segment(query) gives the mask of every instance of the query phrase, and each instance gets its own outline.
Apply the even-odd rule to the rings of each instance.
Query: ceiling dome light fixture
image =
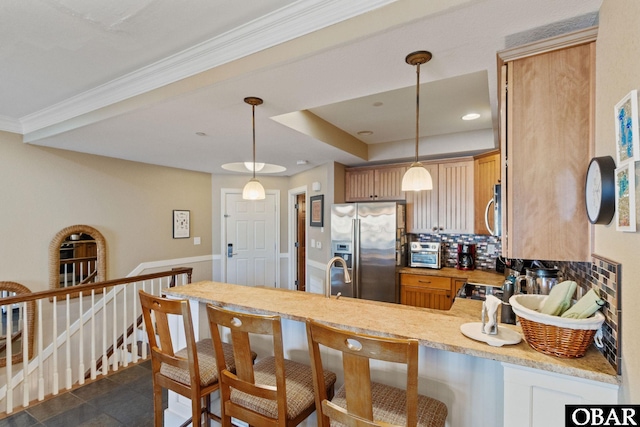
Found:
[[[475,120],[479,118],[480,118],[480,114],[476,113],[469,113],[467,114],[462,116],[461,119],[467,121]]]
[[[427,51],[416,51],[407,55],[406,62],[417,67],[416,109],[416,126],[415,149],[415,160],[410,167],[404,174],[401,187],[402,191],[412,191],[431,190],[433,186],[432,178],[430,174],[418,160],[419,132],[419,103],[420,81],[420,65],[432,60],[432,54]]]
[[[243,199],[248,200],[261,200],[265,199],[265,192],[264,188],[255,176],[256,168],[256,151],[255,128],[255,106],[263,103],[262,99],[255,97],[244,97],[244,102],[252,106],[252,119],[253,141],[253,177],[244,187],[242,195]]]
[[[265,167],[265,163],[257,162],[258,163],[248,162],[244,162],[244,166],[247,170],[251,171],[256,170],[254,171],[259,172]]]

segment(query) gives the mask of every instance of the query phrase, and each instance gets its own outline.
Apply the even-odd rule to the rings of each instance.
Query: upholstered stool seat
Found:
[[[198,356],[198,360],[200,375],[200,386],[207,386],[217,382],[218,378],[215,356],[212,339],[205,339],[200,341],[196,342],[196,351]],[[188,369],[179,368],[173,365],[161,363],[160,373],[166,377],[186,385],[190,385],[190,373]],[[232,346],[224,343],[223,348],[229,371],[235,371],[235,365],[233,357],[233,350]],[[181,358],[188,358],[188,351],[186,347],[175,353],[175,356]]]
[[[406,415],[407,395],[406,391],[398,388],[378,383],[372,382],[371,385],[373,409],[373,418],[378,422],[382,422],[394,425],[406,425]],[[420,427],[437,427],[444,426],[446,421],[447,411],[445,404],[435,399],[422,395],[418,395],[417,425]],[[345,387],[343,386],[336,391],[335,396],[331,401],[334,404],[345,409],[347,408]],[[332,421],[331,426],[339,426],[342,424]]]
[[[287,404],[287,417],[294,420],[307,408],[314,405],[314,388],[311,367],[288,359],[284,359],[285,377]],[[258,397],[232,389],[231,394],[231,401],[237,404],[274,419],[278,417],[278,409],[275,401]],[[255,383],[276,387],[276,375],[275,360],[273,356],[258,361],[254,366]],[[324,374],[326,383],[331,386],[336,382],[336,375],[332,372],[326,370]]]

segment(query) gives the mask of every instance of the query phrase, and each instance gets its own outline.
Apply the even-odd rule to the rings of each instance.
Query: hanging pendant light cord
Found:
[[[253,172],[253,179],[255,179],[255,175],[256,163],[255,164],[256,156],[256,147],[255,126],[255,104],[252,104],[252,121],[253,141],[253,168],[252,166]]]
[[[418,163],[418,157],[419,135],[419,111],[420,101],[419,103],[420,97],[420,63],[418,63],[416,72],[417,76],[416,103],[416,131],[415,154],[415,162]]]

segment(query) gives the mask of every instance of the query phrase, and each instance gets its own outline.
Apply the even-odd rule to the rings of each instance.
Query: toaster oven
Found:
[[[443,252],[441,243],[431,242],[410,242],[409,261],[409,267],[418,267],[438,269],[442,268],[443,262]]]

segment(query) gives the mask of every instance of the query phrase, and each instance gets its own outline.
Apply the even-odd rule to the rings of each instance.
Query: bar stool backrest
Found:
[[[323,325],[311,320],[307,320],[307,333],[312,362],[316,395],[316,407],[320,408],[318,416],[324,427],[329,427],[331,419],[350,427],[380,426],[373,420],[372,385],[370,373],[370,359],[406,364],[407,368],[406,390],[407,394],[406,417],[408,427],[415,427],[417,423],[418,379],[418,341],[411,339],[405,340],[377,337],[360,334]],[[317,375],[323,368],[320,345],[336,350],[342,353],[347,410],[332,403],[327,397],[322,375]]]
[[[218,367],[221,398],[223,409],[223,426],[225,422],[225,416],[231,416],[242,420],[252,425],[286,425],[287,415],[287,405],[285,381],[285,367],[281,323],[279,316],[265,316],[234,312],[207,304],[207,310]],[[270,335],[273,339],[273,345],[275,360],[276,387],[272,387],[255,383],[254,366],[249,334]],[[277,402],[278,420],[259,414],[231,401],[231,387],[251,395]],[[230,328],[236,369],[235,374],[226,369],[219,326]]]

